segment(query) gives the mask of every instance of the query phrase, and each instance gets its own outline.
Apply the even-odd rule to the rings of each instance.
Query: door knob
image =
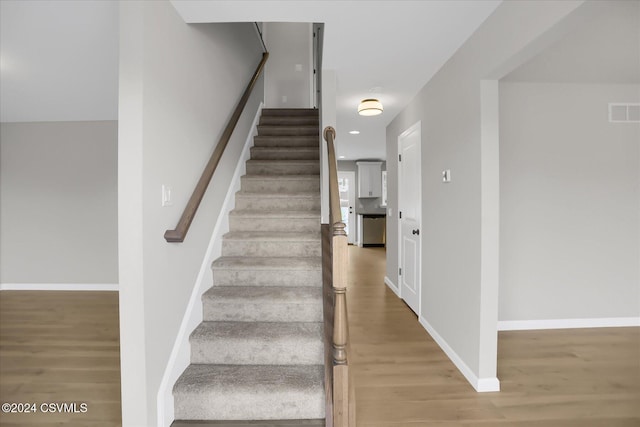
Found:
[[[418,235],[420,234],[419,229],[414,229],[416,230],[412,230],[412,234],[414,235]]]

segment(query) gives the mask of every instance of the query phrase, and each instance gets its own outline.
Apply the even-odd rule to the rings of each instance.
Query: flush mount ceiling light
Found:
[[[358,107],[358,114],[365,116],[373,116],[381,114],[383,111],[383,107],[379,100],[371,98],[369,99],[365,99],[361,101]]]

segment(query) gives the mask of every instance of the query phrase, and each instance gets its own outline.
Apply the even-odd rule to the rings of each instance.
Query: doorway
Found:
[[[398,137],[398,200],[399,222],[399,247],[398,252],[400,269],[398,280],[400,292],[400,296],[416,314],[420,315],[421,261],[421,131],[421,122],[417,122]]]
[[[348,238],[348,244],[354,244],[356,240],[357,235],[355,215],[355,193],[356,189],[355,182],[355,171],[338,171],[338,181],[342,218]]]

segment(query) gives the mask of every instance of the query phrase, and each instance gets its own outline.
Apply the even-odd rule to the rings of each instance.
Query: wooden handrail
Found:
[[[327,426],[338,427],[355,427],[355,398],[354,387],[349,368],[349,338],[346,294],[348,279],[348,243],[341,212],[337,171],[337,164],[334,143],[336,133],[333,127],[325,127],[323,134],[327,142],[329,170],[330,230],[330,246],[327,251],[331,258],[326,263],[326,267],[330,269],[330,273],[326,276],[331,282],[332,298],[325,298],[325,302],[332,303],[332,307],[325,308],[325,313],[329,313],[333,317],[327,322],[331,333],[325,335],[331,347],[332,357],[331,363],[332,367],[331,371],[327,377],[331,383],[329,387],[331,396],[331,410],[327,417]],[[325,283],[326,288],[330,287]]]
[[[266,62],[269,56],[269,52],[264,52],[262,59],[247,86],[235,109],[208,162],[187,204],[175,229],[171,230],[165,230],[164,237],[167,242],[183,242],[207,188],[233,132],[246,105],[253,89],[259,78],[264,68]]]

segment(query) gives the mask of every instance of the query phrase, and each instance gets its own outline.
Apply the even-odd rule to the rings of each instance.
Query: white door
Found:
[[[338,172],[338,180],[340,199],[340,203],[342,215],[342,219],[346,226],[345,230],[347,234],[349,244],[354,244],[356,235],[355,202],[355,194],[356,190],[355,183],[355,172],[351,171]]]
[[[398,141],[398,180],[399,241],[399,272],[400,296],[416,314],[420,315],[421,259],[421,131],[420,121],[399,136]]]

